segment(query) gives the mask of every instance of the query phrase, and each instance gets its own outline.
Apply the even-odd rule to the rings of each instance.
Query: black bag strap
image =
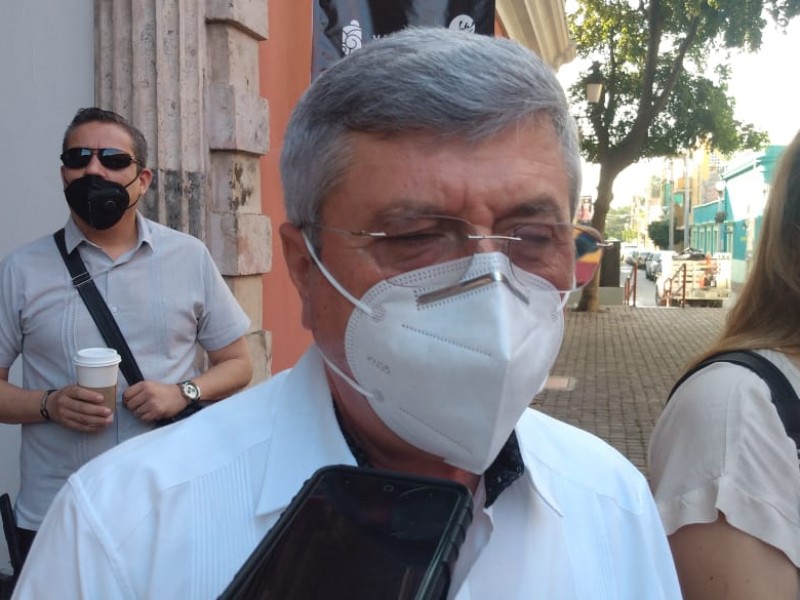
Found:
[[[64,228],[62,228],[52,235],[72,278],[72,283],[79,293],[106,343],[110,347],[115,349],[121,356],[120,370],[130,386],[145,379],[144,378],[132,353],[113,316],[98,290],[76,248],[72,253],[68,253],[66,249]]]
[[[762,355],[750,350],[739,350],[718,353],[705,359],[693,367],[682,376],[673,387],[669,394],[667,403],[680,385],[693,374],[711,364],[718,362],[729,362],[749,369],[761,377],[770,389],[772,402],[775,406],[788,435],[794,440],[798,450],[798,457],[800,457],[800,399],[789,381],[780,369]]]

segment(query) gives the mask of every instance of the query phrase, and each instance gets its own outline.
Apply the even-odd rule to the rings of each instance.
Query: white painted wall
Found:
[[[94,97],[93,4],[90,0],[16,0],[3,3],[0,28],[0,173],[0,258],[18,246],[62,227],[68,213],[59,176],[61,140],[65,129],[79,107],[92,106]],[[9,492],[14,497],[18,488],[19,426],[0,424],[0,493]],[[0,538],[0,571],[11,572],[4,538]],[[11,380],[17,384],[22,380],[17,363],[12,369]]]

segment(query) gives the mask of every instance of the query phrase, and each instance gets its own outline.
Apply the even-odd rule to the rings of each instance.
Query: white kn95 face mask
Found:
[[[325,357],[328,366],[364,396],[384,424],[406,442],[433,455],[458,468],[481,475],[493,461],[526,408],[545,384],[562,342],[564,297],[549,282],[533,274],[513,274],[507,255],[497,252],[485,253],[420,269],[379,282],[359,300],[342,287],[320,262],[307,239],[306,244],[320,270],[331,284],[356,307],[349,320],[344,342],[347,362],[352,378]],[[464,271],[465,261],[470,264],[458,283],[443,288],[437,281],[453,279],[447,272]]]

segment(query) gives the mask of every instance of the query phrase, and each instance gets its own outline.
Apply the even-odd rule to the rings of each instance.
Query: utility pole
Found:
[[[689,153],[688,152],[684,154],[684,186],[683,209],[684,240],[683,247],[685,249],[690,247],[691,237],[690,233],[689,220],[690,192]]]
[[[668,230],[669,234],[668,243],[668,250],[674,251],[674,204],[672,191],[674,187],[674,163],[672,159],[670,159],[670,174],[669,178],[670,184],[667,188],[668,217]]]
[[[726,185],[724,180],[721,179],[716,182],[715,187],[718,195],[717,208],[717,212],[715,216],[715,223],[717,227],[716,250],[717,253],[721,252],[723,248],[722,242],[723,240],[723,235],[724,223],[726,219],[724,199]]]

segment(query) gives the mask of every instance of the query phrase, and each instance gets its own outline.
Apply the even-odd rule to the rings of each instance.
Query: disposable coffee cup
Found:
[[[117,351],[111,348],[86,348],[78,351],[74,358],[74,362],[77,371],[78,385],[92,390],[102,394],[104,399],[103,404],[114,412],[116,408],[116,390],[119,366],[121,358]]]

